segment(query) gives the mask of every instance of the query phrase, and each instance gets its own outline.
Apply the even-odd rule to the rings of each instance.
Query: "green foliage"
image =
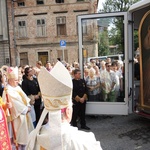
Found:
[[[136,51],[139,46],[138,42],[139,44],[138,37],[138,30],[134,30],[134,49],[135,47],[134,51],[135,49]]]
[[[98,56],[104,56],[109,54],[109,48],[108,39],[108,35],[107,31],[103,30],[105,31],[99,33],[99,43],[98,47],[99,45],[98,49],[99,47]]]
[[[128,11],[129,7],[133,4],[141,0],[106,0],[104,4],[103,2],[103,10],[101,11],[106,12],[119,12]]]
[[[104,36],[103,33],[99,35],[100,37],[99,50],[99,54],[105,54],[103,55],[110,54],[109,49],[109,45],[117,45],[116,53],[123,53],[124,49],[124,33],[123,18],[119,17],[118,18],[116,17],[111,19],[111,23],[112,23],[114,27],[111,28],[107,34],[107,35]],[[101,12],[121,12],[128,11],[129,7],[133,4],[141,0],[105,0],[105,3],[103,3],[103,10],[102,8]],[[138,46],[138,35],[136,31],[135,32],[135,38],[134,40],[135,44],[135,48],[139,47]],[[109,39],[108,41],[107,39],[107,43],[106,43],[102,41],[106,39],[105,38]],[[105,37],[102,37],[103,36]],[[108,35],[108,38],[107,37]]]

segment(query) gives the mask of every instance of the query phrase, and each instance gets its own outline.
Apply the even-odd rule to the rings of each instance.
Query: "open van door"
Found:
[[[86,110],[86,114],[108,114],[127,115],[130,111],[131,108],[132,110],[132,102],[130,102],[129,94],[129,90],[132,85],[132,79],[129,80],[129,73],[132,74],[132,69],[130,64],[128,60],[130,59],[132,53],[131,53],[129,58],[129,49],[131,49],[131,45],[132,38],[131,34],[132,26],[128,18],[128,13],[126,12],[119,12],[117,13],[92,14],[88,15],[79,15],[78,18],[78,25],[79,47],[79,60],[80,68],[82,72],[82,76],[84,77],[84,68],[89,67],[89,62],[87,65],[87,61],[89,57],[96,57],[103,56],[104,53],[109,55],[116,54],[123,54],[123,60],[120,65],[123,67],[121,67],[122,79],[121,77],[122,83],[122,89],[120,89],[120,87],[115,96],[116,96],[115,101],[112,102],[110,98],[110,100],[104,99],[102,94],[102,90],[100,87],[100,95],[101,95],[97,100],[91,101],[93,100],[89,100],[87,101]],[[114,49],[110,51],[110,46],[111,44],[115,45],[115,49]],[[129,33],[130,31],[130,35],[129,37]],[[115,37],[114,39],[112,38]],[[115,43],[114,41],[115,38]],[[130,72],[128,71],[131,70]]]
[[[138,40],[139,48],[136,52],[136,56],[138,54],[139,63],[135,63],[139,65],[139,72],[140,73],[136,74],[134,82],[134,90],[135,104],[134,111],[138,114],[148,118],[150,118],[150,68],[150,37],[149,39],[150,31],[150,1],[144,0],[137,2],[130,7],[129,12],[132,18],[133,26],[133,31],[138,31]],[[138,78],[137,74],[138,75],[140,76]]]

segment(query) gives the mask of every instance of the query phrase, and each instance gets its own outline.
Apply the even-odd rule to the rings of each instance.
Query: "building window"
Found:
[[[23,66],[27,64],[29,64],[28,57],[28,53],[27,52],[24,52],[19,54],[20,56],[20,65]]]
[[[46,36],[46,26],[45,19],[38,19],[37,22],[37,37],[41,37]]]
[[[64,0],[55,0],[56,3],[64,3]]]
[[[58,17],[56,18],[57,30],[57,35],[66,35],[66,17]]]
[[[86,35],[87,33],[87,20],[83,20],[82,23],[82,31],[83,35]]]
[[[25,6],[25,2],[18,2],[18,6],[20,7]]]
[[[39,5],[44,4],[44,0],[36,0],[38,6]]]
[[[61,50],[57,50],[57,58],[60,58],[60,61],[64,61],[63,60],[67,62],[68,62],[68,50],[65,49],[64,51],[64,55],[63,56],[63,51]],[[64,57],[64,58],[63,59],[63,57]]]
[[[24,21],[19,21],[18,24],[18,35],[20,38],[27,37],[26,26],[26,22]]]

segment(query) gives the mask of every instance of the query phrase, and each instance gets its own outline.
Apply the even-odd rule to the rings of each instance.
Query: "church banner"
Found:
[[[2,107],[0,105],[0,150],[12,150],[10,141],[10,137],[9,136],[7,122],[6,117]]]

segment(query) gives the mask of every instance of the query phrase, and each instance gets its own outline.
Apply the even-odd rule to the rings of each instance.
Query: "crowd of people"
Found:
[[[63,82],[63,80],[67,83],[70,77],[72,83],[70,85],[71,88],[69,89],[71,97],[71,106],[70,104],[63,108],[61,111],[62,122],[70,123],[72,127],[76,127],[80,129],[89,130],[91,129],[86,125],[85,113],[86,107],[86,101],[101,102],[117,102],[123,91],[123,85],[124,69],[123,62],[114,60],[112,61],[109,57],[105,60],[100,61],[98,60],[90,60],[90,62],[84,64],[84,73],[83,79],[81,76],[81,72],[78,61],[71,64],[67,63],[64,61],[61,62],[62,65],[66,70],[69,76],[63,74],[63,68],[59,67],[55,73],[55,64],[51,64],[48,60],[44,67],[41,61],[37,61],[35,66],[31,66],[27,65],[23,67],[11,67],[5,66],[1,67],[0,78],[0,95],[3,99],[0,99],[0,109],[3,109],[7,117],[7,122],[10,140],[13,150],[17,149],[22,150],[29,149],[27,150],[32,150],[38,142],[40,143],[40,146],[36,146],[37,150],[42,148],[45,150],[49,146],[41,146],[43,141],[40,136],[47,131],[48,126],[53,122],[49,117],[51,116],[53,118],[50,114],[43,117],[42,124],[40,120],[42,112],[46,107],[46,113],[51,112],[53,105],[58,103],[59,100],[62,99],[61,94],[64,96],[67,90],[60,94],[65,87],[64,84],[62,87],[58,87],[58,85],[52,84],[54,79],[52,78],[48,83],[49,77],[46,73],[51,74],[54,72],[56,77],[60,78],[59,84]],[[39,125],[43,125],[40,133],[38,130],[38,134],[40,141],[35,141],[32,144],[32,137],[35,138],[35,133],[33,132]],[[137,62],[135,62],[135,78],[139,81],[139,69],[137,69],[139,62],[137,56]],[[77,130],[70,128],[70,133],[72,129],[74,134],[79,134]],[[47,98],[51,101],[52,98],[55,102],[56,98],[58,101],[54,103],[52,101],[51,103],[47,102]],[[45,86],[48,90],[43,94],[42,92]],[[38,78],[40,73],[42,77],[42,82]],[[49,95],[49,97],[43,98],[45,95]],[[100,144],[99,145],[97,149],[101,149]],[[79,121],[81,126],[80,128],[78,125]],[[52,136],[46,135],[53,139]],[[94,137],[94,144],[96,141]],[[43,73],[46,69],[47,72]],[[52,92],[49,91],[53,88]],[[61,106],[62,102],[59,102]],[[73,110],[72,112],[71,107]],[[37,129],[36,134],[37,136]]]
[[[57,118],[59,121],[58,111],[55,115],[55,111],[61,110],[61,115],[62,121],[64,128],[63,135],[63,141],[59,140],[62,144],[63,150],[65,145],[66,150],[72,147],[72,149],[91,149],[91,147],[95,147],[95,150],[101,150],[100,143],[96,141],[93,133],[89,133],[83,132],[78,130],[77,119],[80,118],[81,129],[90,130],[90,128],[86,126],[85,116],[85,112],[86,102],[88,100],[88,96],[86,83],[84,79],[81,79],[81,73],[79,69],[79,64],[75,62],[73,67],[63,62],[62,63],[58,62],[52,66],[50,62],[46,63],[45,67],[43,66],[41,61],[37,61],[36,66],[32,67],[27,65],[23,67],[14,67],[2,66],[0,76],[1,78],[0,83],[1,88],[0,89],[2,100],[5,105],[5,114],[7,117],[7,122],[9,134],[12,150],[28,150],[39,149],[48,150],[54,148],[59,149],[61,148],[55,148],[59,145],[54,139],[54,137],[58,138],[60,136],[56,135],[57,127],[55,131],[51,130],[51,125],[55,128],[54,126],[58,127],[59,132],[60,125],[57,126]],[[40,138],[45,132],[53,144],[52,145],[48,143],[43,144],[44,137]],[[40,141],[34,141],[35,134],[44,121],[46,125],[43,125],[40,131],[38,130],[38,133]],[[43,118],[42,113],[43,108],[49,114],[46,123],[45,120],[45,115]],[[65,132],[70,131],[67,136],[71,137],[69,144],[68,139]],[[86,139],[79,142],[78,139],[82,137],[86,137]],[[50,129],[47,132],[47,125]],[[72,124],[71,129],[68,124]],[[64,127],[64,123],[64,122],[68,122],[67,123]],[[69,95],[64,97],[65,93]],[[63,73],[63,69],[66,72],[68,73]],[[71,86],[68,90],[67,86]],[[87,141],[91,141],[90,145]],[[41,121],[41,116],[44,120]],[[40,80],[40,75],[42,82]],[[47,89],[45,93],[45,88]],[[46,70],[46,73],[43,72]],[[7,144],[4,146],[8,146]]]
[[[124,67],[122,61],[114,60],[113,61],[109,58],[105,59],[107,60],[98,61],[100,60],[92,60],[88,63],[85,63],[84,66],[84,77],[83,77],[85,81],[87,93],[87,100],[90,101],[96,101],[113,102],[117,102],[119,97],[120,97],[123,92]],[[74,70],[79,69],[79,63],[76,62],[72,64],[74,65],[65,64],[66,67],[70,73],[73,79],[74,77]]]

